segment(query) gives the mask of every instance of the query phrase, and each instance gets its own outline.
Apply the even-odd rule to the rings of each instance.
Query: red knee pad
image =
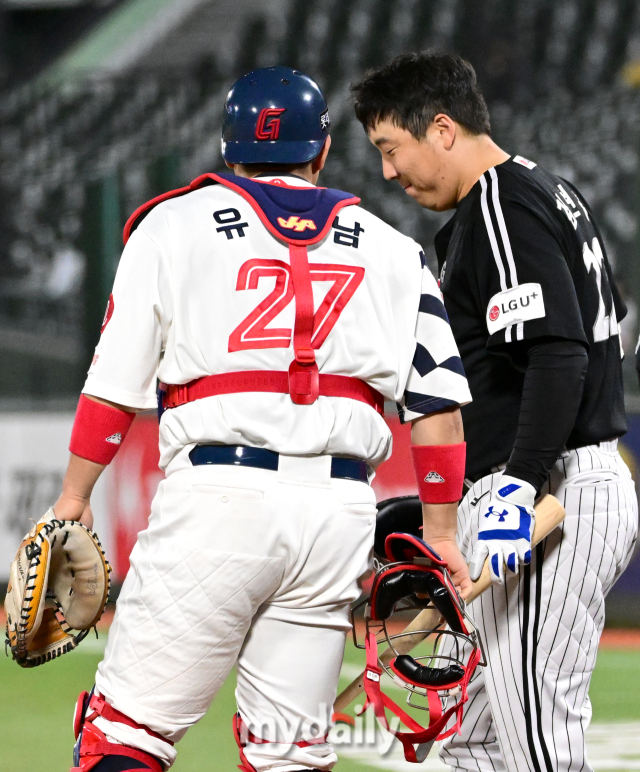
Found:
[[[174,744],[145,726],[137,723],[124,714],[114,709],[101,697],[83,692],[79,697],[74,717],[74,732],[77,742],[74,752],[74,765],[70,772],[89,772],[107,756],[131,758],[131,770],[141,770],[136,761],[141,763],[154,772],[164,772],[163,767],[155,757],[139,749],[115,743],[109,742],[102,731],[92,723],[99,716],[103,716],[107,720],[125,724],[138,729],[143,729],[149,734],[172,745]]]

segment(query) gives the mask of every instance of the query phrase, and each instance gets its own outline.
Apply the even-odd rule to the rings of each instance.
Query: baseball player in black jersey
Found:
[[[619,327],[626,310],[615,285],[598,228],[588,204],[570,183],[522,156],[506,154],[490,137],[489,115],[472,67],[457,56],[431,53],[401,56],[354,86],[356,114],[382,156],[384,177],[398,182],[421,206],[437,211],[456,210],[435,238],[441,290],[474,400],[462,409],[467,445],[467,494],[459,506],[457,532],[447,534],[470,563],[471,578],[477,578],[488,555],[494,586],[469,608],[483,635],[489,666],[473,678],[461,735],[450,738],[440,750],[443,760],[457,770],[508,770],[512,772],[589,772],[583,735],[591,717],[588,689],[604,619],[604,598],[625,567],[633,550],[638,528],[637,500],[631,474],[617,452],[617,439],[626,432]],[[531,552],[535,498],[546,491],[558,496],[568,512],[563,526]],[[425,523],[424,540],[443,539],[443,533],[430,534]]]

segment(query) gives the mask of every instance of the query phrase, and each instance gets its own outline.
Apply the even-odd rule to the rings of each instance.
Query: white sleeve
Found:
[[[447,407],[471,403],[471,396],[463,366],[438,286],[428,267],[424,263],[422,273],[422,283],[421,296],[415,333],[416,347],[403,397],[398,406],[399,415],[403,423]]]
[[[122,253],[99,342],[83,389],[84,393],[137,409],[156,408],[156,377],[171,317],[171,297],[164,257],[158,243],[140,226],[132,235]]]

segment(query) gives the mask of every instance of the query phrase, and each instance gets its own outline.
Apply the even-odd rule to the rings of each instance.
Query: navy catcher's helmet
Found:
[[[281,66],[274,66],[253,71],[239,79],[232,87],[226,99],[222,135],[222,154],[225,160],[231,163],[252,164],[303,164],[309,162],[319,154],[328,136],[329,118],[326,101],[318,85],[309,77],[297,70]]]

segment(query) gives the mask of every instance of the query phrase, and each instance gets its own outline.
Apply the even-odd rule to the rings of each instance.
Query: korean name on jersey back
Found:
[[[486,316],[487,329],[490,335],[512,325],[531,320],[545,317],[545,309],[542,289],[540,283],[526,283],[498,293],[491,298],[487,307]]]

